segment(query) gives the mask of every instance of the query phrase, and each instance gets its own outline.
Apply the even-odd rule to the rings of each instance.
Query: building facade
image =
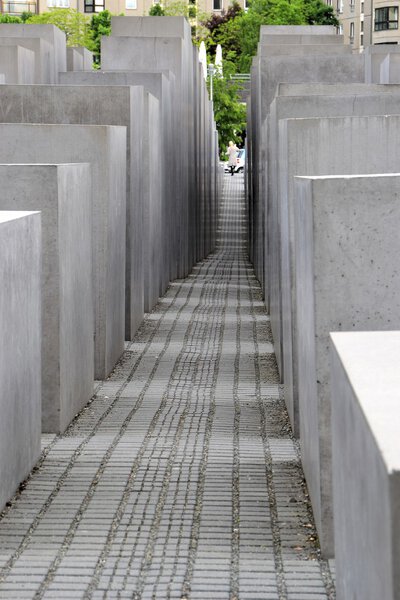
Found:
[[[365,47],[378,44],[396,44],[400,43],[399,21],[399,14],[400,0],[326,0],[328,5],[332,6],[336,11],[340,24],[340,32],[344,35],[345,43],[351,44],[355,52],[362,52]]]
[[[0,13],[7,13],[13,15],[19,15],[24,12],[41,13],[55,7],[60,8],[72,8],[89,15],[106,9],[115,14],[124,14],[128,16],[141,16],[148,15],[151,7],[155,2],[155,0],[0,0]],[[188,0],[189,6],[195,6],[199,14],[209,13],[221,13],[229,8],[232,0]],[[246,8],[246,0],[237,0],[242,8]],[[168,0],[172,4],[175,0]]]

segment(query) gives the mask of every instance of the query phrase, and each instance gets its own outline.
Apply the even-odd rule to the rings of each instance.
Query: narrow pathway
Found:
[[[242,177],[226,175],[217,252],[195,268],[188,278],[174,282],[144,324],[108,381],[97,382],[95,397],[63,436],[45,436],[42,460],[0,518],[0,598],[62,599],[203,600],[334,600],[334,588],[328,563],[320,559],[297,447],[291,436],[278,379],[269,320],[261,299],[261,291],[245,252],[246,227]]]

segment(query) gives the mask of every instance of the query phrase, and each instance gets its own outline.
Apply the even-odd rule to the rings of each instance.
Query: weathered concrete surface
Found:
[[[1,46],[0,44],[0,70],[4,75],[6,83],[15,84],[25,84],[34,83],[34,79],[35,57],[33,52],[21,46],[15,45],[7,45]]]
[[[187,20],[180,16],[141,17],[113,16],[111,20],[111,28],[112,36],[145,37],[179,37],[191,40],[191,33],[190,26]]]
[[[0,511],[13,495],[19,485],[27,476],[35,464],[40,454],[41,412],[41,379],[40,375],[41,339],[40,317],[41,311],[40,295],[41,283],[41,226],[39,213],[25,212],[0,212],[0,307],[0,470]]]
[[[126,339],[132,339],[143,318],[144,312],[144,284],[142,238],[144,173],[142,143],[145,125],[148,119],[145,114],[144,91],[142,87],[115,86],[100,87],[96,86],[5,86],[0,89],[0,121],[11,123],[26,121],[40,123],[118,125],[127,127],[127,134],[125,151],[127,168],[126,173],[126,219],[127,225],[126,246],[126,299],[125,332]]]
[[[41,38],[29,37],[0,37],[0,47],[12,45],[21,46],[33,52],[34,54],[34,63],[33,80],[25,83],[46,84],[54,83],[57,81],[56,74],[56,70],[55,55],[53,47],[49,42]]]
[[[400,84],[400,54],[389,53],[380,64],[380,84]]]
[[[90,162],[92,167],[93,253],[93,281],[95,312],[95,378],[104,377],[108,375],[123,352],[124,346],[125,253],[126,203],[126,130],[122,127],[75,125],[0,124],[0,162],[41,163]]]
[[[0,210],[20,210],[33,209],[41,211],[42,225],[42,431],[56,433],[63,432],[74,417],[92,397],[94,373],[94,321],[93,290],[90,284],[92,273],[92,202],[90,165],[76,164],[72,165],[0,165]]]
[[[52,24],[28,24],[2,23],[0,26],[0,38],[40,38],[46,41],[53,47],[54,57],[54,70],[53,74],[55,84],[58,80],[58,72],[66,71],[66,38],[65,33]]]
[[[394,56],[400,52],[400,48],[396,45],[380,44],[368,46],[364,49],[365,63],[365,82],[368,84],[373,83],[377,84],[386,82],[381,81],[381,65],[382,63],[388,55]]]
[[[394,86],[383,94],[363,92],[363,88],[356,87],[355,93],[341,96],[342,85],[335,96],[335,86],[322,86],[328,95],[319,95],[277,96],[271,104],[268,120],[268,130],[265,136],[268,150],[266,162],[268,175],[265,183],[267,208],[265,212],[265,243],[268,249],[268,281],[265,289],[270,289],[270,310],[278,363],[285,383],[285,399],[295,436],[299,434],[298,409],[298,395],[297,382],[298,378],[297,335],[297,327],[295,319],[296,294],[293,270],[295,258],[294,251],[293,219],[288,207],[287,198],[279,196],[278,176],[279,172],[279,144],[278,125],[281,119],[348,115],[352,116],[388,114],[398,114],[400,88]],[[320,173],[329,173],[329,157]],[[286,276],[290,267],[290,282]],[[290,266],[286,266],[289,259]],[[302,87],[294,85],[293,88]]]
[[[399,563],[399,501],[400,493],[399,470],[399,415],[398,392],[400,385],[398,358],[400,351],[400,335],[398,331],[387,332],[337,333],[332,334],[332,411],[335,535],[337,595],[338,600],[373,600],[377,598],[384,600],[398,600],[400,596]]]
[[[290,39],[294,36],[314,36],[321,36],[325,37],[330,35],[334,35],[342,41],[343,36],[336,36],[336,29],[334,26],[318,25],[262,25],[260,29],[260,37],[261,41],[266,35],[276,35],[283,36],[286,41],[290,44]]]
[[[105,70],[171,70],[176,78],[176,94],[177,110],[181,117],[177,132],[179,136],[179,142],[176,147],[178,155],[178,168],[177,179],[180,183],[177,200],[177,216],[179,224],[177,245],[178,245],[177,257],[178,261],[176,272],[179,277],[187,275],[190,261],[190,246],[192,242],[188,237],[188,221],[189,207],[194,198],[194,179],[190,175],[195,164],[192,125],[194,121],[192,117],[193,105],[192,71],[193,65],[190,58],[192,54],[191,41],[176,37],[103,37],[102,42],[102,65]]]
[[[131,71],[123,72],[119,71],[113,72],[100,71],[69,73],[60,74],[60,83],[72,85],[96,85],[117,86],[126,85],[141,86],[159,100],[161,121],[157,147],[161,141],[163,150],[157,163],[156,158],[152,159],[157,166],[158,172],[162,179],[162,198],[163,224],[162,232],[163,246],[163,267],[161,272],[160,295],[167,289],[169,281],[177,277],[178,251],[176,242],[180,236],[177,229],[179,212],[176,204],[179,184],[177,176],[178,168],[177,159],[180,153],[170,150],[179,146],[179,129],[180,115],[177,109],[179,105],[175,100],[175,75],[170,71],[165,71],[139,72]],[[134,162],[132,169],[137,164],[141,165],[142,156],[138,156],[140,143],[136,134],[131,143],[135,149],[132,158]],[[130,329],[127,315],[127,339],[131,339],[134,334],[134,327]],[[140,173],[136,173],[136,177],[143,177],[143,168],[140,166]],[[133,113],[137,119],[137,108]],[[157,148],[152,150],[157,153]]]
[[[303,463],[323,551],[328,557],[333,555],[331,437],[331,401],[329,389],[329,331],[349,330],[394,329],[400,328],[399,307],[400,273],[395,257],[400,245],[398,230],[400,219],[400,203],[398,199],[398,177],[378,175],[362,176],[351,176],[295,178],[295,196],[294,200],[295,218],[296,291],[300,421],[300,439]],[[382,119],[376,118],[375,129],[383,125]],[[389,144],[386,151],[397,153],[396,149]],[[365,156],[364,168],[372,167]],[[353,132],[356,139],[357,132],[354,126]],[[334,141],[334,136],[325,139]]]

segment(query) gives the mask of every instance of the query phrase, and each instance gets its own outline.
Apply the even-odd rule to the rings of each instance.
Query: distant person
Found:
[[[228,146],[226,154],[228,154],[228,166],[230,167],[231,171],[231,176],[233,176],[235,167],[236,167],[236,157],[238,150],[237,146],[235,145],[233,141],[229,141],[229,146]]]

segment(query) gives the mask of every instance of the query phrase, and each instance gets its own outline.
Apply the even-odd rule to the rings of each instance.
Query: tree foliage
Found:
[[[224,158],[225,149],[231,139],[240,145],[243,141],[243,135],[246,125],[246,110],[245,105],[240,102],[239,93],[240,85],[230,78],[235,74],[235,64],[226,60],[223,63],[223,76],[216,72],[213,78],[213,88],[214,116],[218,132],[219,145],[221,153],[221,158]],[[208,78],[208,87],[210,87],[210,81]]]
[[[160,3],[157,3],[153,4],[149,11],[149,16],[165,16],[165,12],[163,8]]]
[[[100,68],[101,58],[101,36],[109,36],[111,32],[111,19],[112,15],[107,9],[98,13],[93,14],[90,20],[89,28],[88,43],[87,47],[93,52],[94,65],[96,68]]]
[[[0,23],[22,23],[22,19],[20,17],[7,14],[0,14]]]
[[[90,44],[89,31],[89,18],[83,14],[74,9],[60,8],[51,8],[48,12],[32,15],[27,19],[27,23],[41,24],[46,23],[55,25],[60,29],[65,32],[68,46],[87,46]]]

